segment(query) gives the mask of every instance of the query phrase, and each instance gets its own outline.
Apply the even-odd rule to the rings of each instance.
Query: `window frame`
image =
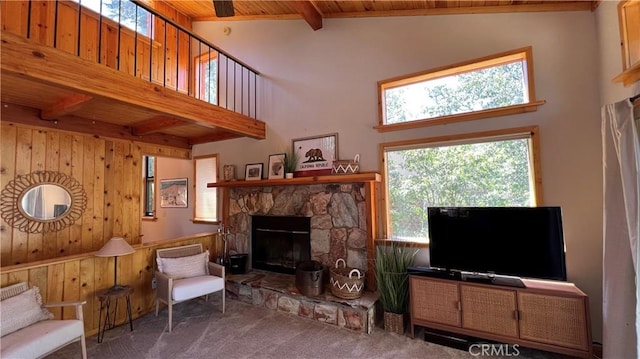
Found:
[[[214,50],[211,50],[195,56],[194,59],[193,83],[194,89],[194,93],[197,99],[213,104],[218,105],[220,97],[219,93],[220,91],[218,77],[219,73],[218,52]],[[217,62],[216,69],[217,74],[216,77],[216,102],[212,103],[206,99],[205,81],[202,75],[205,69],[207,62],[211,62],[213,60]]]
[[[196,216],[198,207],[198,177],[196,161],[202,159],[215,158],[215,171],[216,173],[215,178],[208,182],[218,182],[220,173],[219,168],[220,163],[218,154],[209,154],[207,155],[193,156],[192,160],[193,164],[194,178],[193,182],[194,196],[192,220],[193,223],[210,224],[218,224],[222,223],[222,207],[221,194],[219,188],[211,188],[215,191],[216,201],[216,218],[212,219],[200,218]]]
[[[491,139],[497,140],[523,138],[523,136],[529,137],[529,159],[532,171],[530,180],[533,187],[533,206],[543,206],[543,192],[540,157],[539,126],[527,126],[519,127],[451,135],[380,143],[379,150],[381,177],[379,201],[380,215],[380,230],[382,241],[391,241],[399,243],[406,243],[423,247],[428,247],[429,243],[412,241],[400,241],[391,237],[391,217],[389,213],[389,199],[388,176],[386,162],[386,153],[389,149],[432,147],[438,144],[445,145],[491,142]]]
[[[412,129],[430,126],[502,116],[536,111],[539,105],[543,105],[546,101],[536,101],[533,65],[533,58],[532,47],[528,46],[471,60],[387,79],[378,82],[378,105],[379,123],[374,128],[380,132],[385,132]],[[385,124],[385,100],[384,96],[386,90],[425,81],[497,66],[511,63],[524,60],[527,69],[525,74],[528,94],[528,102],[521,104],[509,106],[424,119],[420,119],[399,123]]]
[[[143,164],[142,183],[142,196],[141,194],[142,202],[142,220],[146,220],[153,221],[157,220],[156,214],[157,210],[156,212],[157,176],[154,175],[157,173],[157,157],[153,155],[148,155],[144,154],[142,160]],[[148,212],[146,210],[146,205],[148,193],[147,192],[147,185],[150,178],[153,179],[153,207],[152,214],[148,216]],[[148,157],[154,157],[153,166],[153,177],[149,177],[147,169],[148,169],[147,162]]]

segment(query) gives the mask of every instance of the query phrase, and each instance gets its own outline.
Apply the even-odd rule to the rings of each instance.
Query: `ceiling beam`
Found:
[[[204,143],[221,141],[231,139],[239,138],[241,136],[228,132],[217,132],[201,136],[189,138],[189,143],[192,145]]]
[[[8,103],[2,102],[1,109],[2,122],[8,124],[15,123],[42,128],[88,134],[98,138],[109,138],[130,141],[134,141],[178,148],[190,149],[191,145],[186,138],[158,133],[141,136],[136,136],[132,135],[129,127],[91,120],[71,115],[52,121],[43,121],[39,116],[39,110],[34,108]]]
[[[94,98],[88,95],[80,94],[76,94],[69,96],[54,104],[48,108],[42,110],[40,115],[41,119],[46,120],[53,120],[73,112],[77,110],[89,101],[90,101]]]
[[[299,13],[302,17],[310,26],[315,32],[323,27],[322,13],[314,5],[312,1],[289,1],[289,5]]]
[[[188,121],[176,118],[170,117],[159,116],[137,123],[132,126],[132,134],[138,136],[161,131],[162,130],[174,127],[181,126],[189,124]]]

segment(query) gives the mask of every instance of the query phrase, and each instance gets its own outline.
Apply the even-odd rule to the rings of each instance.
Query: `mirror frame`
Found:
[[[75,223],[82,215],[86,209],[87,205],[87,196],[82,185],[74,178],[63,173],[51,171],[37,171],[24,175],[20,175],[8,183],[0,193],[0,215],[4,221],[13,227],[21,231],[29,233],[52,232],[59,231]],[[67,191],[71,199],[71,203],[67,211],[60,216],[52,219],[37,219],[27,214],[21,206],[22,199],[29,190],[40,185],[49,184],[58,186]]]

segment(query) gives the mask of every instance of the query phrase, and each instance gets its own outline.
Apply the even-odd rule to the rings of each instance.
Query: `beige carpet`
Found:
[[[227,300],[227,310],[225,314],[220,313],[219,299],[208,302],[198,299],[177,305],[174,309],[174,327],[172,333],[167,332],[167,309],[162,310],[157,318],[152,313],[134,321],[134,332],[129,331],[129,325],[122,325],[106,332],[103,342],[97,344],[97,335],[87,338],[88,357],[93,358],[270,358],[276,359],[295,358],[369,358],[478,358],[464,351],[423,341],[422,331],[415,339],[386,332],[378,327],[369,335],[329,326],[318,322],[254,306],[233,300]],[[80,358],[80,345],[73,343],[47,358]],[[562,358],[550,353],[520,348],[519,358]]]

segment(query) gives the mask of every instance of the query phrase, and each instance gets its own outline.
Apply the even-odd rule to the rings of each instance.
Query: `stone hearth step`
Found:
[[[252,270],[245,274],[233,275],[227,275],[226,284],[227,296],[243,302],[318,321],[323,323],[370,334],[375,326],[375,306],[379,296],[375,293],[365,291],[360,298],[349,300],[336,297],[331,294],[330,288],[326,286],[323,294],[316,296],[305,296],[295,287],[295,275],[284,274],[258,270]]]

